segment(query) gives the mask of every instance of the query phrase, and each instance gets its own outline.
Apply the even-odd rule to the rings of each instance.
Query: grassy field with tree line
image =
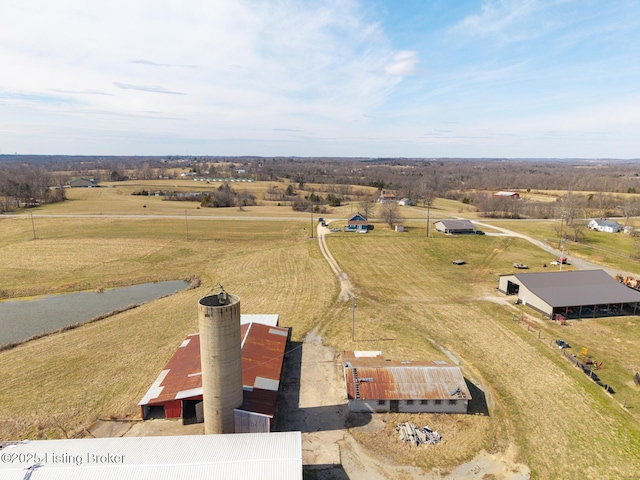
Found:
[[[280,313],[282,325],[293,326],[293,338],[299,340],[316,327],[329,345],[341,349],[382,350],[389,359],[459,359],[465,377],[486,396],[489,415],[430,417],[429,423],[450,435],[435,455],[413,455],[394,442],[395,435],[355,433],[359,441],[376,454],[427,468],[450,468],[473,457],[482,449],[495,453],[515,446],[520,461],[530,466],[534,478],[633,478],[640,469],[640,390],[631,379],[640,366],[640,318],[632,317],[589,319],[563,328],[513,304],[495,291],[498,274],[511,273],[513,261],[526,263],[539,272],[550,255],[519,238],[485,236],[447,237],[434,233],[426,238],[426,209],[421,205],[398,208],[408,232],[394,233],[380,216],[367,236],[339,232],[326,238],[331,252],[353,283],[357,295],[356,341],[352,343],[350,303],[338,300],[339,286],[310,234],[310,216],[263,196],[273,185],[290,186],[301,196],[339,188],[317,182],[299,181],[292,177],[249,184],[259,204],[242,208],[199,208],[197,203],[164,201],[161,197],[132,195],[134,190],[195,183],[181,179],[105,182],[105,188],[67,190],[67,201],[32,208],[38,240],[33,239],[32,222],[24,210],[0,217],[0,263],[5,266],[0,281],[2,299],[198,276],[201,286],[70,331],[45,337],[0,353],[0,438],[51,438],[80,435],[95,418],[125,418],[139,415],[137,403],[185,335],[197,329],[196,301],[218,283],[241,298],[244,313]],[[585,232],[584,243],[570,244],[573,253],[638,272],[633,237]],[[609,395],[563,358],[552,340],[561,337],[577,347],[587,347],[605,366],[599,376],[617,387],[615,395]],[[559,240],[558,218],[542,222],[481,220],[555,243]],[[456,216],[478,218],[475,206],[448,195],[431,200],[431,220]],[[351,201],[325,210],[339,228],[360,202],[376,195],[377,187],[363,183],[350,185]],[[525,312],[535,324],[535,334],[513,318]],[[373,169],[406,170],[406,166],[368,163]],[[454,266],[451,259],[465,257],[466,266]],[[561,200],[567,191],[548,194]]]

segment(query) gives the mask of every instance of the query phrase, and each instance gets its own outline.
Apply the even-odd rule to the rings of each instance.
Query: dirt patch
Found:
[[[88,430],[91,436],[96,438],[115,437],[132,437],[155,436],[199,435],[204,433],[204,424],[183,425],[182,420],[178,419],[154,419],[143,421],[137,420],[133,421],[105,420],[99,420],[92,425]]]

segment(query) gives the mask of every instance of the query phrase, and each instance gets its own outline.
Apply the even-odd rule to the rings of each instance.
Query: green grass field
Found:
[[[4,298],[200,276],[202,287],[180,293],[76,329],[35,340],[0,354],[0,438],[49,438],[80,433],[94,418],[139,416],[137,403],[186,334],[197,330],[197,300],[218,283],[241,298],[243,313],[279,313],[282,325],[292,326],[295,340],[317,327],[328,345],[341,349],[382,350],[389,359],[459,359],[465,377],[486,394],[489,415],[447,416],[428,420],[448,437],[433,455],[415,455],[373,434],[357,433],[359,441],[379,455],[429,468],[450,468],[473,457],[482,449],[495,453],[515,444],[520,460],[530,466],[533,478],[634,478],[640,470],[640,390],[631,379],[640,366],[640,319],[636,317],[605,318],[573,322],[564,328],[512,304],[496,291],[498,275],[511,272],[514,260],[537,267],[550,257],[522,239],[482,236],[426,238],[421,208],[408,216],[409,231],[400,235],[379,222],[367,236],[338,232],[327,237],[330,251],[354,284],[358,306],[355,317],[356,342],[351,342],[351,304],[338,301],[339,285],[309,233],[310,221],[291,215],[288,207],[260,206],[241,211],[227,209],[227,216],[247,215],[248,219],[203,218],[190,222],[187,241],[184,218],[35,218],[38,239],[34,241],[30,218],[0,218],[0,264],[4,265],[0,288]],[[105,205],[104,192],[96,189],[84,191],[70,203],[39,209],[33,214],[110,212],[114,214],[139,214],[139,197],[109,192]],[[599,377],[609,380],[618,393],[609,395],[568,362],[551,341],[562,337],[577,348],[586,347],[604,365]],[[437,201],[432,210],[437,219],[459,214],[467,206]],[[541,338],[512,319],[523,312],[536,319]],[[500,222],[506,228],[540,229],[531,222]],[[164,216],[185,209],[162,203],[157,206]],[[345,219],[350,205],[326,216]],[[468,265],[456,266],[450,261],[463,257]],[[268,220],[282,210],[284,220]],[[221,218],[224,211],[210,213]]]

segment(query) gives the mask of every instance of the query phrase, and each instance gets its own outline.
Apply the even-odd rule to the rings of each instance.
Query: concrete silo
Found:
[[[203,396],[203,405],[205,429],[206,434],[234,433],[234,409],[240,407],[243,401],[240,312],[240,300],[238,296],[227,294],[223,289],[219,294],[211,295],[201,298],[198,305]]]

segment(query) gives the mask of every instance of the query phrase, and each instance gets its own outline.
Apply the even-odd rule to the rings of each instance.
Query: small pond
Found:
[[[176,281],[154,282],[105,290],[101,292],[90,291],[56,295],[49,295],[28,300],[7,300],[0,302],[0,345],[22,341],[32,336],[55,331],[66,326],[84,322],[101,315],[133,305],[141,304],[188,288],[189,283],[181,280]]]

